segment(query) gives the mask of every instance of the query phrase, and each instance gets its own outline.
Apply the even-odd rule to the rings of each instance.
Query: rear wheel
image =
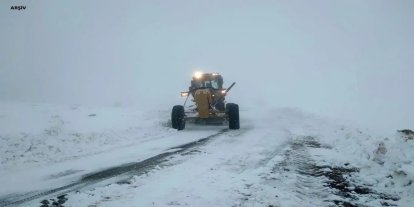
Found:
[[[237,104],[232,103],[228,103],[226,106],[227,113],[228,115],[229,125],[229,129],[238,129],[240,128],[239,117],[239,108]]]
[[[172,128],[179,130],[183,130],[185,127],[185,119],[184,106],[180,105],[175,105],[172,110],[171,116]]]

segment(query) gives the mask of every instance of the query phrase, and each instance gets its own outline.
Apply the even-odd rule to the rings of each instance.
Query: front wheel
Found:
[[[229,129],[238,129],[240,128],[239,115],[239,108],[237,104],[232,103],[228,103],[226,106],[226,108],[228,116],[229,125]]]
[[[180,105],[175,105],[172,110],[171,116],[172,128],[179,130],[183,130],[185,127],[185,119],[184,106]]]

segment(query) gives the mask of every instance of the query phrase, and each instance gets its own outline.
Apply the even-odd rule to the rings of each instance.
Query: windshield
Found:
[[[216,89],[220,89],[222,87],[217,80],[201,80],[199,81],[194,81],[192,85],[194,89],[195,88],[203,88],[203,87]]]

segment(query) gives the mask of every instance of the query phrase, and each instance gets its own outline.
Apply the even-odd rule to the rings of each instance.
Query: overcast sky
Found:
[[[414,40],[414,1],[365,0],[343,1],[320,0],[306,1],[192,1],[142,1],[60,0],[14,1],[1,0],[0,5],[0,100],[34,102],[105,105],[117,103],[141,105],[148,108],[148,103],[161,102],[167,107],[180,102],[179,92],[188,88],[192,72],[197,69],[223,73],[225,85],[237,82],[228,99],[246,107],[289,107],[296,107],[319,115],[343,118],[386,129],[414,128]],[[17,11],[9,9],[13,5],[26,5],[26,10]]]

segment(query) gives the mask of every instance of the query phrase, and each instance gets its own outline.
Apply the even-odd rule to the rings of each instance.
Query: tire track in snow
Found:
[[[327,189],[324,185],[326,179],[320,176],[314,167],[316,165],[314,161],[308,151],[307,147],[315,147],[319,148],[320,146],[319,142],[314,139],[316,138],[309,136],[304,136],[306,137],[301,137],[293,142],[291,146],[291,151],[289,152],[294,169],[296,173],[297,180],[295,184],[296,190],[296,195],[300,200],[304,201],[318,205],[326,205],[325,200],[329,197],[330,193],[327,192]]]
[[[270,189],[269,193],[264,198],[265,202],[259,200],[258,203],[268,206],[342,206],[348,207],[365,206],[371,206],[367,203],[377,202],[375,206],[396,206],[395,201],[401,199],[396,195],[379,192],[361,183],[354,182],[351,178],[358,176],[359,169],[354,167],[349,163],[344,163],[344,165],[333,165],[328,162],[322,161],[316,162],[310,152],[310,148],[323,148],[328,150],[332,147],[321,144],[315,137],[309,136],[301,136],[295,138],[281,156],[282,160],[276,158],[274,164],[270,171],[264,172],[260,177],[264,180],[265,185],[253,185],[250,190],[252,195],[245,197],[246,202],[242,202],[242,206],[248,206],[248,198],[253,196],[255,191],[263,191],[263,189]]]
[[[139,162],[135,162],[121,165],[100,171],[84,175],[81,179],[73,183],[63,186],[41,192],[37,191],[16,195],[7,195],[1,198],[0,199],[0,206],[2,207],[19,205],[33,200],[48,196],[57,195],[63,195],[73,191],[79,190],[85,187],[93,185],[106,180],[127,174],[136,175],[142,175],[162,163],[168,161],[168,157],[178,154],[184,155],[188,151],[205,144],[215,138],[229,131],[228,129],[223,129],[216,133],[200,139],[184,144],[167,149],[164,153],[159,154]]]
[[[326,189],[323,184],[325,180],[323,177],[313,176],[314,174],[312,167],[314,163],[309,153],[307,148],[318,142],[312,137],[296,137],[281,146],[260,163],[266,169],[258,174],[261,181],[248,185],[242,190],[246,192],[242,196],[239,206],[252,206],[256,205],[263,206],[304,206],[324,206],[324,201],[330,194]]]

